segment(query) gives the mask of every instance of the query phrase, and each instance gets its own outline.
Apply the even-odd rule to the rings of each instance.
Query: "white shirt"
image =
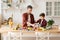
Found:
[[[30,22],[31,21],[30,16],[29,14],[28,16],[28,22]]]
[[[33,26],[35,25],[30,23],[31,21],[30,14],[28,14],[28,20],[27,25],[29,26]]]
[[[42,24],[43,20],[42,19],[40,24]]]

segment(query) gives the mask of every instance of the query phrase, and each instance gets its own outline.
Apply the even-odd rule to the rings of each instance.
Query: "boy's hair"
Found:
[[[45,13],[41,13],[39,16],[45,17]]]
[[[32,9],[33,8],[30,4],[29,6],[28,4],[27,9],[30,8]]]

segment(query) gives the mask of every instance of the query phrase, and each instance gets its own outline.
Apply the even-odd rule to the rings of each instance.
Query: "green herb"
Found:
[[[54,20],[52,19],[48,21],[48,26],[52,26],[54,24]]]

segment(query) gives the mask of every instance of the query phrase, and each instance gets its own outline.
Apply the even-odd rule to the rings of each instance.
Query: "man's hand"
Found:
[[[27,21],[27,25],[34,26],[34,24],[32,24],[28,22]]]

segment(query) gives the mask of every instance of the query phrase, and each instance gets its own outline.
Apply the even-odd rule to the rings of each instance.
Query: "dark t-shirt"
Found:
[[[47,24],[47,22],[44,18],[43,20],[43,22],[40,18],[38,21],[37,19],[37,23],[41,24],[42,25],[40,26],[45,28]],[[40,22],[42,21],[42,23]]]

